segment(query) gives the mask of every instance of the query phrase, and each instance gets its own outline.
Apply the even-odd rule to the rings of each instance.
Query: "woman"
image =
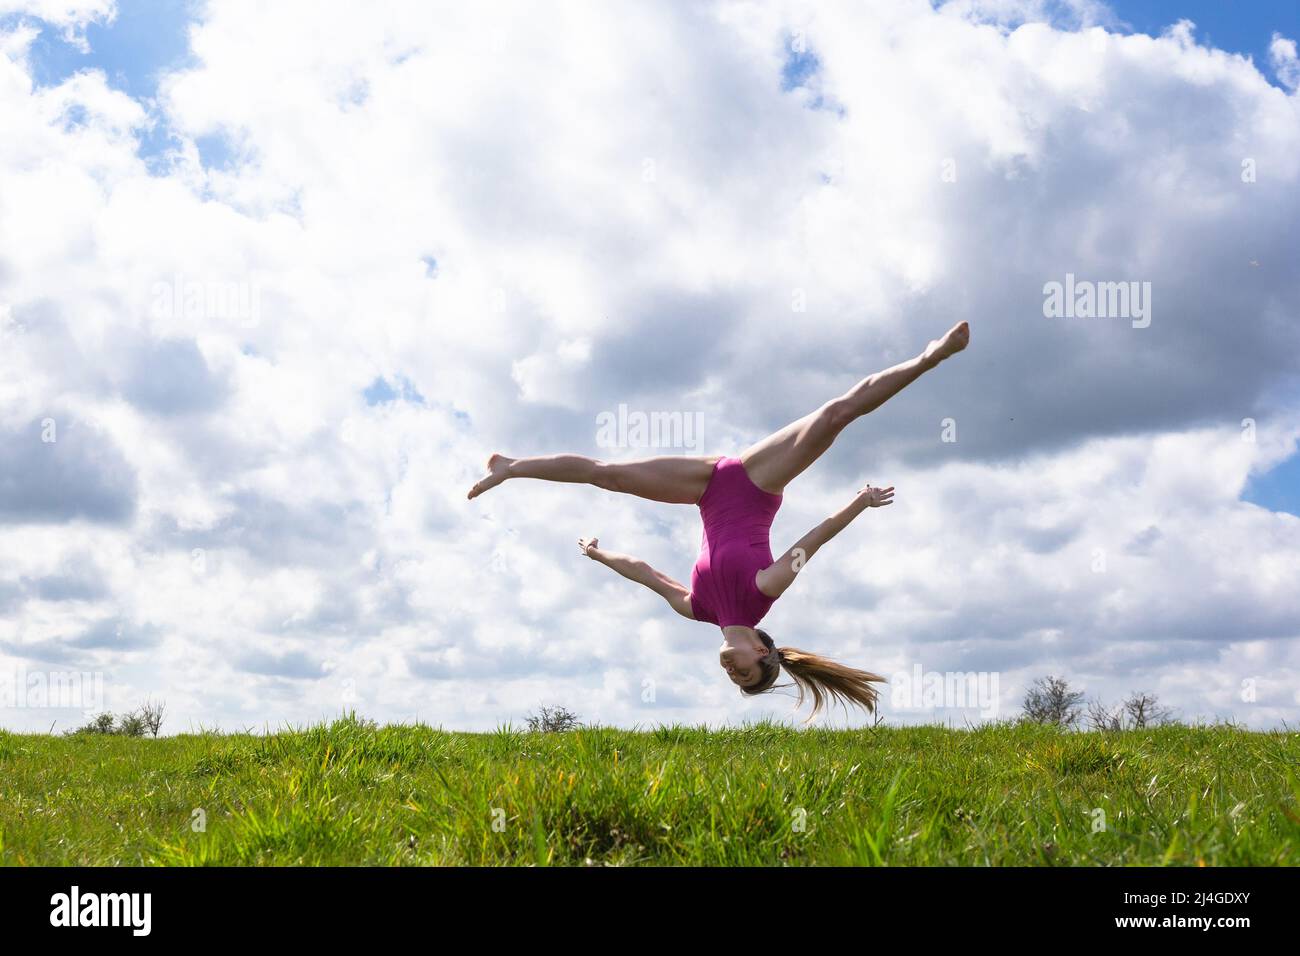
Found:
[[[878,694],[872,684],[885,679],[794,647],[776,647],[772,638],[756,626],[816,552],[866,509],[891,504],[894,488],[863,488],[851,503],[807,533],[777,560],[773,561],[768,535],[786,485],[820,457],[849,423],[878,407],[914,380],[969,344],[969,326],[963,321],[932,342],[919,356],[862,380],[854,388],[747,449],[739,458],[666,456],[637,461],[608,463],[574,455],[513,459],[494,453],[487,463],[487,474],[469,490],[472,499],[508,479],[520,477],[587,484],[656,501],[699,505],[704,527],[701,552],[692,572],[690,589],[638,559],[600,548],[597,538],[578,539],[582,553],[660,595],[683,617],[720,626],[723,636],[719,661],[730,679],[748,696],[772,690],[783,666],[798,686],[800,704],[807,693],[813,700],[812,718],[828,701],[851,702],[873,711]]]

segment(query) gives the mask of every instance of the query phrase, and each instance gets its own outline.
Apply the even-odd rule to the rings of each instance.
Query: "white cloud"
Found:
[[[1297,717],[1296,519],[1239,501],[1246,479],[1289,455],[1297,438],[1294,233],[1300,172],[1300,101],[1273,88],[1248,61],[1194,43],[1189,27],[1157,39],[1089,28],[1112,20],[1091,4],[740,5],[627,9],[396,5],[363,17],[346,4],[211,5],[192,37],[194,65],[161,78],[160,103],[182,146],[153,174],[136,153],[148,113],[94,71],[42,90],[30,83],[30,26],[0,37],[0,213],[0,427],[7,468],[50,450],[35,439],[42,418],[70,424],[65,445],[0,486],[0,663],[106,670],[113,707],[163,695],[178,725],[313,719],[351,705],[379,717],[488,728],[543,702],[565,702],[591,721],[724,720],[788,708],[788,701],[739,700],[712,660],[717,637],[576,555],[573,540],[588,532],[685,580],[700,536],[693,511],[612,497],[592,489],[516,482],[470,504],[463,495],[487,454],[595,453],[596,414],[620,406],[702,414],[709,452],[732,452],[915,349],[960,316],[975,325],[973,350],[859,424],[787,497],[773,544],[789,543],[867,479],[898,485],[899,504],[845,532],[769,617],[777,637],[874,668],[1001,671],[1008,705],[1032,678],[1059,668],[1106,697],[1151,688],[1187,715],[1230,715],[1255,724]],[[1066,276],[1153,283],[1154,321],[1044,319],[1041,287]],[[801,88],[781,89],[788,39],[797,30],[820,64]],[[421,395],[369,406],[361,394],[378,376]],[[236,160],[220,170],[202,166],[196,141],[225,140]],[[945,417],[957,419],[958,443],[939,441]],[[6,711],[3,723],[37,726],[39,717]],[[1256,442],[1242,440],[1241,419],[1257,419]],[[1256,680],[1257,701],[1240,700],[1241,681]]]
[[[578,411],[583,407],[584,395],[583,384],[585,371],[591,357],[591,343],[587,338],[561,341],[553,351],[531,355],[514,363],[512,367],[512,377],[518,386],[521,399],[528,402],[540,402],[562,405]]]
[[[85,37],[85,27],[92,22],[112,23],[116,15],[116,0],[0,0],[0,16],[15,15],[33,17],[60,28],[64,39],[84,51],[89,50]]]
[[[1279,81],[1289,88],[1294,91],[1300,84],[1300,61],[1297,57],[1297,49],[1295,41],[1274,33],[1269,49],[1271,63]]]

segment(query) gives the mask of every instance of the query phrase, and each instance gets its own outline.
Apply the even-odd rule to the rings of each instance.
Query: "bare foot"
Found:
[[[493,453],[487,461],[487,474],[472,486],[467,496],[468,499],[473,499],[501,483],[509,477],[508,469],[513,460],[499,454]]]
[[[923,357],[931,367],[967,347],[970,339],[970,330],[967,322],[962,321],[949,330],[942,338],[931,342],[923,353]]]

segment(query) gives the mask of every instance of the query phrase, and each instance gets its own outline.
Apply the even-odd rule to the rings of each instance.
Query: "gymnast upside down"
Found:
[[[486,473],[467,493],[471,500],[513,477],[586,484],[655,501],[699,506],[704,528],[701,551],[692,571],[690,589],[635,557],[602,549],[595,537],[578,539],[580,552],[662,596],[682,617],[719,626],[724,636],[718,659],[730,679],[748,696],[772,690],[783,666],[798,687],[800,704],[808,693],[814,702],[810,719],[828,702],[854,703],[872,712],[879,694],[873,684],[885,679],[795,647],[776,647],[772,637],[757,625],[814,554],[866,509],[892,504],[894,489],[869,487],[859,491],[852,502],[808,532],[777,560],[773,560],[768,534],[787,484],[817,460],[851,422],[875,409],[927,371],[968,346],[970,333],[968,323],[960,322],[913,359],[864,378],[848,392],[754,444],[737,458],[669,456],[610,463],[570,454],[514,459],[495,453],[489,459]]]

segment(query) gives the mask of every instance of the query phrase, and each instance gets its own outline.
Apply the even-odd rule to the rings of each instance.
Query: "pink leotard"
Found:
[[[701,551],[692,571],[690,600],[694,619],[724,627],[733,625],[756,626],[776,600],[758,590],[755,578],[758,571],[769,566],[773,560],[769,539],[770,526],[782,502],[782,495],[765,492],[750,480],[739,458],[723,458],[717,462],[705,491],[698,504],[704,526]]]

